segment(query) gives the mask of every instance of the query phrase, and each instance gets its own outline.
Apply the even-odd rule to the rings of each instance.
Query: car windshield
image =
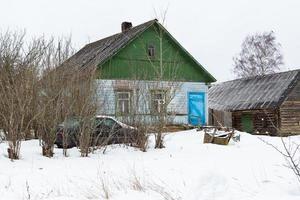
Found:
[[[95,125],[96,127],[100,125],[101,125],[101,124],[103,120],[103,118],[95,118]]]
[[[63,124],[64,124],[64,128],[68,129],[71,128],[75,128],[80,126],[80,122],[78,118],[68,118],[70,119],[66,119]]]
[[[96,118],[95,120],[96,126],[102,125],[112,128],[117,125],[117,122],[114,120],[110,118]]]
[[[110,127],[114,127],[112,126],[116,125],[116,122],[113,120],[109,118],[107,118],[103,120],[104,125]]]

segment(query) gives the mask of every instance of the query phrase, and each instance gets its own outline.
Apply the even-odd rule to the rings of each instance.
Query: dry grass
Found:
[[[171,190],[167,188],[167,187],[162,184],[159,184],[154,182],[149,185],[148,184],[148,189],[159,194],[160,195],[166,200],[180,200],[183,199],[179,196],[172,194],[175,192],[169,191]]]
[[[105,178],[101,177],[101,190],[102,192],[101,197],[105,199],[110,199],[111,195],[112,197],[111,191],[108,180]]]
[[[145,192],[146,190],[144,181],[141,180],[141,177],[137,176],[136,171],[134,170],[132,170],[130,174],[131,174],[131,178],[129,180],[131,187],[133,190],[138,191]]]
[[[101,194],[100,194],[102,199],[112,199],[115,194],[117,193],[121,193],[121,194],[130,192],[131,191],[136,191],[142,193],[150,194],[154,195],[153,194],[161,196],[164,200],[179,200],[183,199],[178,194],[178,192],[172,190],[165,184],[161,181],[154,181],[141,175],[138,175],[135,169],[128,171],[129,175],[129,179],[123,179],[119,177],[115,178],[111,176],[107,177],[107,175],[101,175],[100,179],[101,189]]]

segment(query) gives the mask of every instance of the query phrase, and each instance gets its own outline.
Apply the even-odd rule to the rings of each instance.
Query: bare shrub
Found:
[[[146,152],[148,147],[149,131],[149,126],[148,128],[147,124],[143,124],[136,126],[137,130],[136,140],[135,138],[136,147],[140,149],[141,151]]]
[[[75,89],[72,100],[74,100],[73,106],[73,110],[76,116],[79,116],[80,120],[80,124],[79,133],[80,136],[79,141],[79,146],[81,153],[81,157],[87,157],[90,152],[90,148],[92,144],[93,134],[95,130],[95,117],[97,109],[97,100],[95,96],[96,92],[94,72],[89,72],[85,74],[81,72],[76,76],[78,77],[73,84],[73,89]]]
[[[20,152],[21,142],[31,130],[34,120],[38,117],[39,113],[35,108],[36,103],[38,78],[39,72],[39,65],[41,61],[44,45],[42,39],[38,38],[33,40],[28,43],[25,43],[25,31],[19,32],[11,32],[9,31],[0,35],[0,114],[1,122],[9,145],[8,152],[9,159],[18,159],[20,156]]]
[[[265,140],[261,138],[258,138],[262,141],[273,148],[279,153],[283,156],[286,162],[286,167],[287,167],[292,170],[296,177],[299,183],[300,183],[300,144],[298,144],[294,142],[291,141],[290,138],[286,138],[280,137],[281,143],[283,147],[283,150],[273,144],[268,142]]]
[[[68,91],[67,87],[69,84],[68,79],[68,72],[62,68],[59,68],[64,60],[68,58],[74,51],[71,43],[71,39],[69,38],[62,39],[57,42],[53,38],[48,41],[45,40],[46,45],[41,68],[42,70],[40,83],[39,87],[38,106],[39,111],[40,109],[41,114],[37,122],[39,129],[38,135],[41,139],[42,143],[42,151],[44,156],[51,157],[53,156],[53,152],[54,144],[56,138],[57,128],[58,124],[63,122],[66,118],[70,116],[70,111],[66,109],[68,106]]]
[[[91,143],[91,135],[93,127],[93,119],[95,116],[96,111],[95,86],[94,71],[86,70],[81,70],[76,63],[73,63],[66,59],[75,52],[72,46],[71,38],[60,39],[57,44],[53,38],[47,44],[46,52],[44,56],[41,83],[39,99],[39,109],[42,110],[42,114],[38,121],[39,127],[39,134],[42,140],[43,155],[50,157],[52,157],[54,144],[59,124],[61,124],[63,155],[67,157],[67,150],[70,142],[75,143],[81,149],[81,156],[88,156],[89,150]],[[77,122],[78,120],[78,126],[75,131],[67,125],[73,119]]]
[[[64,96],[63,112],[65,116],[65,120],[72,118],[76,118],[79,126],[73,136],[68,132],[67,127],[64,127],[63,134],[63,142],[64,154],[66,157],[66,153],[68,146],[68,141],[73,140],[80,149],[82,158],[88,156],[90,149],[92,137],[91,137],[94,130],[94,120],[97,108],[95,95],[96,93],[94,85],[94,79],[93,72],[89,71],[82,71],[75,66],[74,71],[68,75],[66,79],[65,90],[66,96]],[[70,67],[74,67],[71,64]]]
[[[0,129],[0,143],[1,143],[6,139],[4,133],[2,129]]]

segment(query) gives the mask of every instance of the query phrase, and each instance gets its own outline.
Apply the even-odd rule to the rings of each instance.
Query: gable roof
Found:
[[[209,108],[217,110],[234,111],[238,110],[259,109],[266,109],[275,108],[279,107],[284,100],[287,96],[291,89],[296,85],[297,81],[300,81],[300,70],[293,70],[284,72],[260,76],[239,79],[226,82],[215,85],[210,88],[208,94],[208,100]]]
[[[91,67],[96,67],[97,65],[102,63],[117,53],[119,49],[123,48],[127,43],[132,40],[138,35],[143,32],[157,20],[152,20],[137,26],[133,27],[128,30],[124,32],[118,33],[113,35],[91,43],[86,45],[76,53],[72,57],[67,60],[67,63],[74,65],[80,69],[83,69]]]
[[[106,62],[110,58],[115,55],[128,44],[141,34],[151,26],[157,24],[183,51],[186,54],[206,73],[211,80],[210,82],[215,82],[216,80],[202,65],[183,48],[175,38],[173,38],[171,34],[159,23],[157,19],[154,19],[139,25],[131,28],[124,32],[121,32],[116,34],[86,45],[65,62],[70,66],[75,66],[81,70],[89,68],[93,68],[97,66]]]

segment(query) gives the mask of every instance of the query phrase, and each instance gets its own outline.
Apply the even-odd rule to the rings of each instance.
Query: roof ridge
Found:
[[[158,22],[158,20],[157,19],[153,19],[135,26],[134,26],[128,30],[124,32],[122,32],[122,31],[108,36],[103,38],[90,43],[86,44],[84,47],[100,42],[110,38],[114,37],[118,35],[121,35],[133,29],[136,29],[148,23],[152,22],[155,23],[153,22]]]

